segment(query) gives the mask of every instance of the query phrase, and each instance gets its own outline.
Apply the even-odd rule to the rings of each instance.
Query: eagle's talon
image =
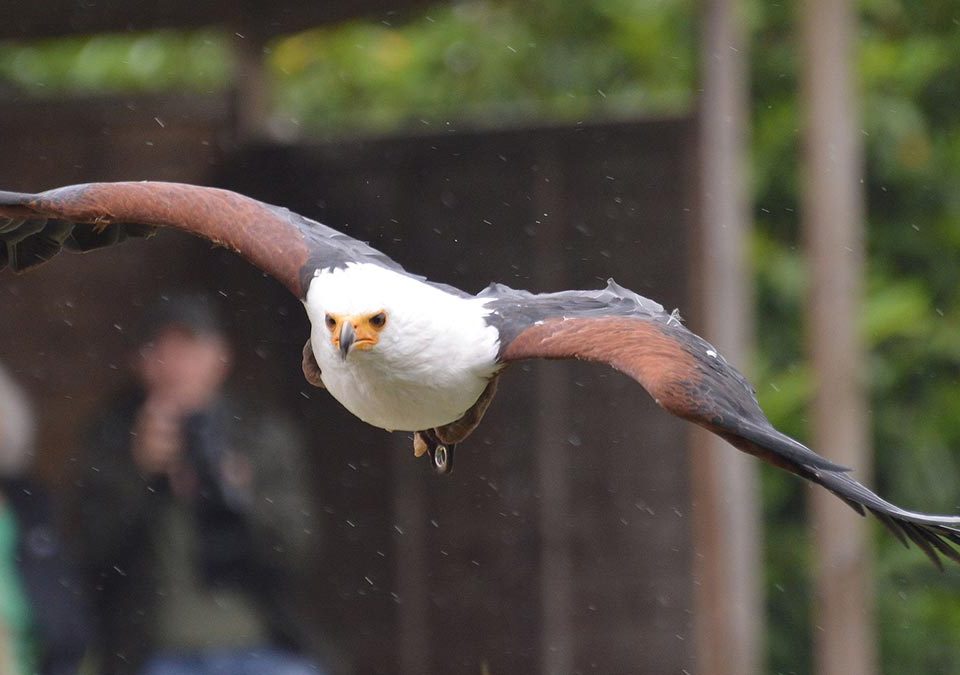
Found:
[[[430,452],[433,469],[437,475],[446,475],[452,472],[453,466],[454,445],[437,444]]]
[[[322,378],[321,369],[313,353],[311,341],[308,339],[304,346],[303,351],[302,367],[304,376],[307,381],[314,386],[320,388],[325,388]]]
[[[453,466],[453,452],[455,447],[455,443],[445,443],[438,439],[435,430],[414,432],[414,453],[417,458],[429,453],[431,465],[436,475],[445,475],[451,473]]]
[[[414,457],[419,458],[429,451],[429,446],[427,441],[421,432],[414,432],[413,443]]]

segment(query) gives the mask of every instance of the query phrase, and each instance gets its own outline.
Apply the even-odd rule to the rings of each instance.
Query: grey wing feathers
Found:
[[[372,263],[401,273],[408,274],[401,265],[385,254],[368,244],[309,218],[302,216],[283,207],[271,207],[277,210],[285,212],[287,218],[296,219],[312,253],[303,269],[302,288],[307,288],[315,270],[344,267],[349,263]]]
[[[312,252],[308,261],[319,269],[330,268],[342,268],[348,263],[372,263],[396,271],[406,273],[402,266],[384,253],[365,242],[352,237],[340,231],[280,206],[264,205],[296,225],[302,234],[306,243]]]
[[[372,246],[289,210],[222,189],[162,182],[96,183],[63,187],[37,194],[25,194],[0,191],[0,268],[10,265],[15,271],[22,271],[45,262],[61,250],[85,251],[117,243],[130,236],[149,236],[157,226],[173,227],[230,248],[282,282],[298,297],[304,296],[316,270],[343,267],[351,263],[370,263],[407,274],[399,264]],[[459,290],[436,284],[448,292],[463,294]]]
[[[149,237],[156,229],[145,225],[116,223],[99,227],[24,214],[24,217],[0,217],[0,271],[9,265],[15,272],[21,272],[48,261],[63,249],[73,252],[84,252],[115,244],[130,237]],[[15,205],[26,195],[0,191],[0,205]]]
[[[492,311],[490,319],[497,327],[501,336],[501,345],[505,346],[525,329],[537,322],[559,317],[637,316],[659,321],[681,323],[677,312],[666,312],[661,304],[618,285],[611,277],[605,288],[596,290],[572,290],[550,293],[537,294],[496,283],[491,284],[476,296],[488,300],[486,307]]]
[[[960,552],[953,546],[960,546],[960,517],[930,515],[906,510],[884,500],[848,475],[832,472],[824,472],[816,475],[812,480],[822,485],[841,498],[862,515],[868,511],[876,517],[907,547],[909,540],[914,542],[938,568],[943,569],[938,553],[960,563]]]
[[[481,293],[492,313],[488,319],[501,333],[501,358],[504,362],[529,358],[575,358],[606,363],[636,379],[667,411],[707,428],[742,450],[830,490],[860,514],[872,513],[904,543],[912,541],[939,567],[941,554],[960,563],[960,517],[930,515],[904,510],[884,500],[845,473],[847,469],[833,463],[773,427],[761,409],[750,383],[708,343],[684,327],[678,318],[658,304],[617,285],[611,279],[606,288],[595,291],[570,291],[537,295],[494,284]]]
[[[727,362],[714,347],[685,327],[677,311],[668,312],[662,305],[621,286],[609,278],[606,287],[598,290],[578,290],[539,294],[513,289],[501,284],[492,284],[477,297],[494,298],[486,306],[493,311],[491,317],[501,334],[501,351],[519,334],[535,323],[560,317],[570,319],[619,317],[639,319],[659,324],[659,329],[696,359],[703,376],[699,384],[689,383],[701,401],[709,401],[712,407],[709,415],[712,424],[742,436],[749,436],[760,442],[774,445],[777,452],[792,460],[820,469],[843,471],[847,469],[830,461],[773,428],[759,406],[754,388],[744,376]],[[703,359],[704,354],[712,354],[713,358]]]

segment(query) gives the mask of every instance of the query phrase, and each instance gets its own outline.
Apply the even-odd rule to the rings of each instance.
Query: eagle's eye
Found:
[[[325,319],[325,323],[328,329],[332,330],[336,327],[337,321],[335,317],[330,314],[326,314]]]
[[[386,321],[386,316],[385,312],[380,312],[370,317],[369,322],[374,328],[379,329],[384,328]]]

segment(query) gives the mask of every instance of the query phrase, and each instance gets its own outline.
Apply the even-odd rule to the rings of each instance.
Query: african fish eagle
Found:
[[[960,517],[938,516],[906,511],[884,500],[848,475],[847,471],[773,428],[760,408],[751,385],[711,345],[684,327],[675,313],[610,281],[605,288],[536,294],[495,283],[475,295],[413,275],[383,253],[336,230],[282,208],[222,189],[158,182],[124,182],[68,186],[36,194],[0,192],[0,266],[22,271],[47,261],[62,249],[85,251],[154,232],[154,227],[175,227],[229,248],[278,280],[303,302],[312,327],[303,355],[303,373],[312,384],[323,387],[355,416],[381,429],[414,432],[414,451],[418,456],[429,452],[439,472],[450,470],[453,448],[476,428],[493,397],[498,375],[511,362],[534,358],[577,359],[607,364],[638,381],[662,408],[717,434],[738,448],[830,490],[863,516],[869,510],[906,545],[910,539],[940,567],[939,553],[960,563]]]

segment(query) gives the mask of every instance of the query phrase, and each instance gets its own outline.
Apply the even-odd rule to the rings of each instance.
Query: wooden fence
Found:
[[[202,288],[219,295],[232,320],[238,351],[235,387],[297,417],[308,439],[325,526],[318,540],[318,575],[311,593],[331,639],[359,673],[680,672],[692,662],[687,427],[660,411],[635,383],[612,371],[575,363],[524,364],[509,369],[483,427],[460,448],[454,475],[434,478],[426,460],[414,460],[409,436],[370,429],[303,381],[298,364],[308,325],[298,302],[275,283],[224,251],[170,232],[87,256],[62,256],[34,275],[0,275],[0,359],[11,365],[38,402],[43,424],[40,473],[53,486],[67,490],[76,465],[72,440],[106,393],[125,377],[125,337],[143,305],[164,289]],[[67,182],[151,178],[185,180],[230,187],[286,206],[373,243],[414,271],[475,291],[493,280],[534,290],[601,286],[609,277],[672,308],[690,306],[687,277],[693,199],[694,125],[687,119],[492,131],[477,130],[311,145],[238,145],[231,133],[229,107],[212,98],[189,103],[154,100],[81,102],[0,107],[1,186],[10,189],[40,189]]]

